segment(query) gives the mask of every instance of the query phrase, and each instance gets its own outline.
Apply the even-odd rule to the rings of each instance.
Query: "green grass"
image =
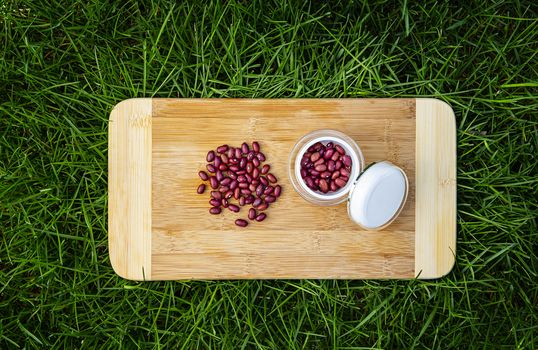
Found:
[[[278,348],[421,348],[534,349],[538,347],[538,161],[538,8],[534,1],[465,1],[454,7],[438,2],[344,1],[303,5],[301,1],[228,1],[201,6],[195,1],[170,6],[168,1],[58,1],[53,2],[0,0],[0,349],[66,348],[97,349],[140,348]],[[458,239],[456,268],[446,277],[435,281],[316,281],[130,282],[115,276],[109,262],[107,244],[107,119],[113,105],[125,98],[146,96],[165,97],[399,97],[432,96],[450,103],[456,114],[458,130]]]

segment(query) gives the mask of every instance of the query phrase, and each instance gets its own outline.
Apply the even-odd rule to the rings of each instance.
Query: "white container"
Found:
[[[318,130],[303,136],[295,145],[289,157],[289,174],[290,180],[296,192],[306,200],[314,204],[325,206],[338,204],[347,200],[348,214],[351,220],[363,228],[371,230],[383,229],[395,220],[403,208],[408,195],[408,178],[402,169],[387,161],[372,164],[364,170],[364,158],[360,149],[355,141],[343,133],[333,130]],[[301,176],[301,160],[304,153],[318,141],[325,145],[329,142],[340,145],[352,159],[352,164],[349,179],[346,185],[334,192],[323,193],[309,188]]]

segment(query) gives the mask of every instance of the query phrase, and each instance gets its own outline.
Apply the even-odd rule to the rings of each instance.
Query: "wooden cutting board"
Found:
[[[450,272],[455,260],[456,222],[456,135],[454,114],[449,105],[434,99],[130,99],[119,103],[111,112],[109,128],[109,236],[110,259],[115,272],[124,278],[137,280],[318,278],[357,279],[384,278],[438,278]],[[404,169],[410,180],[410,193],[403,211],[393,224],[381,231],[366,231],[352,223],[348,217],[345,203],[332,207],[320,207],[307,203],[293,189],[287,174],[288,156],[296,141],[310,131],[327,128],[342,131],[358,142],[368,163],[387,159]],[[246,218],[246,207],[236,214],[226,210],[219,217],[208,214],[208,194],[198,195],[195,190],[201,182],[196,173],[205,167],[206,152],[222,144],[238,145],[258,140],[283,189],[282,197],[267,211],[268,217],[263,223],[253,223],[245,229],[234,225],[235,218]]]

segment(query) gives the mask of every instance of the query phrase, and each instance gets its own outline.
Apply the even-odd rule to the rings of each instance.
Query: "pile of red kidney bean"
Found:
[[[302,155],[301,162],[301,176],[306,185],[312,190],[321,192],[325,194],[329,192],[335,192],[346,185],[349,179],[351,173],[352,161],[351,157],[347,154],[344,148],[339,145],[332,142],[323,143],[318,142],[308,148],[307,152]]]
[[[215,215],[222,213],[222,208],[226,208],[235,213],[240,212],[241,207],[249,205],[252,207],[248,210],[248,220],[261,222],[266,219],[267,215],[264,211],[281,196],[282,188],[277,183],[277,178],[271,173],[269,164],[263,164],[267,158],[260,150],[259,142],[253,142],[250,148],[246,141],[239,147],[233,147],[226,145],[219,146],[216,150],[212,150],[207,153],[207,171],[199,171],[198,175],[204,181],[208,182],[211,188],[209,204],[211,205],[209,212]],[[249,222],[245,219],[236,219],[235,224],[241,227],[247,227]],[[197,194],[203,194],[206,189],[206,184],[202,183],[197,188]],[[233,199],[237,202],[232,203]]]

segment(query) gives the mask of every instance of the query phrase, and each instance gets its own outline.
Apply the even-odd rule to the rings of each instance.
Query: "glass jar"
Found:
[[[324,206],[337,205],[347,200],[348,214],[351,220],[363,228],[373,230],[378,230],[384,228],[394,221],[403,208],[408,195],[408,180],[404,170],[387,161],[372,163],[365,169],[364,159],[361,149],[353,139],[341,132],[334,130],[325,129],[314,131],[305,135],[297,141],[289,156],[289,178],[296,192],[307,201],[314,204]],[[341,146],[351,159],[351,166],[349,178],[344,186],[333,191],[322,192],[309,187],[301,175],[301,162],[305,153],[312,149],[318,142],[324,145],[330,143]]]

